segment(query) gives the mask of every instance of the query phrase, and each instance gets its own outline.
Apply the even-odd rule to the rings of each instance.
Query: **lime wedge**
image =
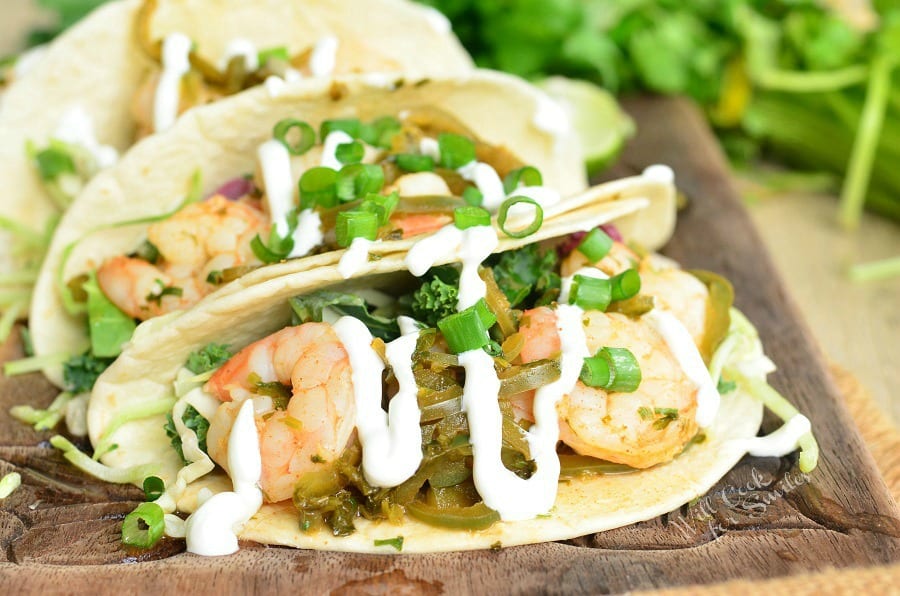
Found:
[[[616,159],[626,140],[634,134],[635,128],[634,122],[621,108],[612,94],[590,82],[555,76],[539,82],[538,86],[560,103],[569,115],[573,127],[579,137],[589,175],[594,175],[606,168]]]

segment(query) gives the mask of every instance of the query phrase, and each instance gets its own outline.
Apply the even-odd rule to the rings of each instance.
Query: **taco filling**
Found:
[[[361,524],[394,524],[401,533],[408,519],[441,530],[484,530],[498,524],[553,516],[559,487],[599,475],[638,474],[663,466],[704,443],[717,418],[721,396],[735,389],[734,380],[762,377],[772,369],[748,323],[731,306],[732,292],[727,280],[707,272],[685,272],[663,257],[641,256],[616,239],[615,228],[595,229],[549,249],[533,245],[490,257],[495,230],[478,225],[456,234],[472,257],[458,266],[429,267],[435,260],[429,240],[417,242],[404,261],[421,278],[399,296],[370,290],[351,292],[327,289],[291,298],[292,325],[236,350],[213,343],[190,355],[175,384],[176,401],[165,430],[186,466],[158,499],[152,515],[166,518],[167,533],[186,536],[189,551],[217,555],[237,549],[234,529],[249,524],[261,506],[293,519],[298,532],[347,538]],[[754,453],[789,452],[803,444],[806,468],[814,466],[815,450],[807,419],[796,413],[777,437],[746,439],[742,449]],[[184,524],[173,514],[188,485],[213,469],[213,461],[230,475],[234,489],[210,497]],[[111,446],[100,440],[95,457]]]

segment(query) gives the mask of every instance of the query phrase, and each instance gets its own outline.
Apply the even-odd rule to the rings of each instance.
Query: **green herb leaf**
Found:
[[[221,367],[226,362],[234,355],[229,350],[229,346],[221,344],[210,343],[199,351],[190,354],[186,363],[185,367],[192,372],[199,375]]]
[[[297,325],[307,322],[322,322],[327,308],[340,316],[352,316],[362,321],[374,336],[387,342],[399,337],[400,333],[396,319],[374,314],[364,299],[356,295],[332,291],[324,290],[301,296],[291,298],[289,302],[293,311],[293,324]]]

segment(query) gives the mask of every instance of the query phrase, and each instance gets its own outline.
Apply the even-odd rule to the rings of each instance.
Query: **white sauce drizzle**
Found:
[[[580,276],[602,279],[609,279],[609,276],[602,271],[594,267],[582,267],[570,276],[562,278],[561,283],[561,290],[557,301],[561,304],[567,304],[570,297],[571,286],[576,275],[582,275]]]
[[[337,159],[336,152],[339,145],[351,143],[355,140],[350,135],[343,131],[339,130],[330,131],[324,142],[320,165],[335,170],[340,170],[344,165]]]
[[[335,69],[337,53],[339,42],[337,37],[329,35],[318,40],[315,45],[309,60],[309,66],[311,73],[314,77],[326,77],[331,75]]]
[[[172,126],[177,118],[181,92],[181,78],[190,71],[190,64],[189,57],[192,45],[191,39],[182,33],[170,33],[163,42],[162,59],[163,69],[155,92],[153,112],[154,116],[154,131],[159,132],[165,130]]]
[[[457,172],[466,180],[474,183],[477,188],[483,193],[483,201],[482,206],[490,211],[494,211],[499,208],[506,197],[503,186],[503,183],[495,169],[487,163],[473,161],[458,168]]]
[[[642,176],[650,180],[666,184],[673,184],[675,177],[673,170],[669,166],[658,164],[657,164],[646,167],[642,172]]]
[[[223,57],[219,64],[220,69],[225,72],[230,61],[235,57],[243,57],[245,67],[248,72],[256,71],[259,67],[259,60],[257,48],[253,42],[247,39],[239,38],[233,40],[227,44]]]
[[[568,113],[563,105],[546,94],[541,94],[538,100],[536,109],[533,119],[534,126],[540,130],[555,135],[565,135],[572,129],[571,121]]]
[[[422,155],[425,155],[430,157],[438,163],[440,160],[440,150],[438,141],[436,139],[428,137],[423,137],[419,142],[419,150]]]
[[[418,332],[403,335],[385,346],[387,357],[399,384],[399,391],[391,400],[386,414],[381,406],[381,374],[385,365],[371,346],[373,337],[363,322],[353,317],[344,316],[332,326],[348,354],[352,371],[352,378],[356,407],[356,423],[363,454],[362,466],[367,482],[377,487],[391,487],[399,485],[415,473],[422,459],[421,445],[420,414],[417,402],[417,389],[411,366],[412,355],[415,348]]]
[[[252,400],[246,400],[242,405],[234,422],[228,442],[228,464],[234,490],[214,495],[202,504],[199,509],[188,518],[185,525],[188,552],[206,556],[226,555],[238,551],[237,534],[241,528],[261,507],[263,500],[262,492],[258,486],[262,467],[259,440],[255,421]]]
[[[304,256],[309,253],[312,249],[322,244],[324,240],[324,235],[322,231],[322,223],[319,213],[309,208],[301,211],[298,216],[298,224],[293,236],[294,242],[294,246],[288,256],[290,258]]]
[[[283,238],[289,233],[288,213],[294,208],[293,193],[293,184],[291,172],[290,155],[284,144],[273,138],[258,147],[258,158],[262,171],[265,187],[265,196],[271,220],[278,234]]]
[[[342,256],[338,265],[338,271],[344,279],[350,278],[352,276],[368,262],[369,252],[372,245],[379,241],[373,241],[362,237],[358,237],[353,239],[350,245]]]
[[[689,332],[675,316],[656,307],[641,318],[652,325],[661,335],[684,373],[698,387],[696,421],[701,428],[709,427],[714,421],[720,405],[720,395],[698,350]]]
[[[459,289],[458,308],[462,310],[474,304],[485,295],[486,288],[478,273],[478,266],[493,252],[499,242],[496,232],[492,226],[476,226],[462,231],[451,224],[442,228],[434,234],[415,243],[406,256],[405,263],[409,272],[418,277],[423,275],[442,258],[451,259],[460,259],[462,263]]]
[[[89,152],[100,169],[104,169],[115,164],[119,156],[117,150],[113,147],[101,144],[97,139],[91,118],[87,112],[82,106],[78,105],[67,109],[62,116],[53,137],[63,142],[79,146]]]
[[[575,386],[585,357],[589,355],[582,323],[583,311],[576,306],[560,305],[557,310],[557,327],[561,343],[561,374],[559,379],[537,390],[534,402],[535,423],[527,433],[531,455],[537,465],[537,471],[526,481],[505,468],[500,457],[502,442],[502,417],[498,402],[500,383],[496,375],[492,358],[482,350],[473,350],[459,355],[460,364],[465,368],[467,381],[463,393],[463,408],[467,415],[474,458],[473,476],[476,487],[486,505],[499,513],[502,520],[509,521],[529,519],[548,512],[553,506],[557,495],[560,464],[555,448],[560,434],[556,407],[559,400]]]
[[[741,440],[741,444],[749,455],[763,457],[781,457],[791,453],[797,449],[800,438],[811,430],[811,424],[808,418],[798,413],[792,417],[778,429],[766,436],[749,438]]]

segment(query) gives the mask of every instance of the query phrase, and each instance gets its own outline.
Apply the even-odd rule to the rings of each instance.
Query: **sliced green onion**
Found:
[[[374,539],[374,546],[390,546],[399,552],[402,551],[404,539],[403,535],[398,535],[397,537],[388,539]]]
[[[464,136],[452,133],[441,133],[438,137],[438,142],[440,153],[440,162],[443,167],[451,169],[456,169],[476,160],[476,150],[474,142],[470,139]]]
[[[125,516],[122,526],[122,543],[140,548],[151,548],[163,537],[165,526],[163,509],[155,503],[142,503],[132,512]]]
[[[598,262],[610,252],[614,242],[601,228],[595,228],[586,235],[576,249],[583,254],[592,264]]]
[[[605,311],[612,299],[612,288],[610,280],[580,275],[575,275],[572,282],[569,299],[569,304],[575,304],[586,310]]]
[[[454,222],[456,227],[462,230],[472,227],[479,226],[489,226],[491,223],[491,216],[489,212],[481,207],[470,206],[456,208],[454,211]]]
[[[338,161],[343,164],[353,164],[361,162],[365,154],[365,150],[361,142],[355,141],[354,140],[353,142],[340,144],[336,147],[335,156]]]
[[[53,181],[63,174],[76,174],[77,171],[74,160],[69,152],[60,146],[53,145],[36,153],[34,157],[35,163],[39,174],[42,180],[47,181]]]
[[[346,119],[333,119],[323,121],[320,126],[320,137],[323,143],[330,132],[338,131],[342,131],[346,133],[354,139],[359,138],[362,124],[358,118],[348,118]]]
[[[157,476],[149,476],[144,479],[142,487],[144,491],[146,500],[149,502],[154,501],[160,497],[165,490],[165,485],[163,480]]]
[[[457,354],[485,347],[491,341],[487,331],[493,324],[493,315],[481,301],[475,305],[457,313],[448,316],[438,322],[438,327],[443,335],[452,353]]]
[[[505,176],[503,184],[505,193],[510,194],[520,186],[541,186],[543,183],[541,172],[532,166],[524,166],[524,167],[513,170]]]
[[[360,131],[360,138],[366,143],[372,146],[384,149],[390,149],[392,145],[394,137],[402,131],[402,124],[398,119],[392,116],[383,116],[370,123],[362,124]]]
[[[361,237],[370,240],[375,240],[379,226],[379,218],[378,214],[368,211],[353,210],[338,213],[336,219],[335,230],[337,242],[340,247],[347,247],[352,243],[353,239]]]
[[[635,391],[640,385],[642,378],[642,372],[636,358],[631,351],[625,348],[605,347],[594,356],[605,360],[609,367],[612,378],[605,388],[613,392],[631,393]]]
[[[0,480],[0,499],[5,499],[17,489],[21,484],[21,475],[17,472],[12,472],[3,476]]]
[[[612,301],[626,300],[638,294],[641,287],[641,279],[639,274],[636,269],[629,269],[613,277],[609,280],[611,285],[611,297]]]
[[[534,233],[540,229],[543,223],[543,210],[539,203],[532,199],[527,197],[516,196],[506,199],[501,205],[498,214],[498,226],[503,233],[512,238],[524,238]],[[507,230],[506,223],[509,209],[513,206],[522,203],[534,205],[535,213],[533,221],[527,226],[520,230]]]
[[[483,326],[488,330],[496,323],[497,319],[488,306],[486,300],[482,298],[471,307],[470,308],[474,309],[480,318]]]
[[[466,203],[472,206],[481,206],[484,199],[484,195],[477,187],[469,186],[464,189],[462,196]]]
[[[434,160],[431,156],[407,153],[396,154],[396,162],[398,167],[408,172],[434,171],[435,166]]]
[[[579,378],[586,386],[603,388],[607,387],[611,379],[611,373],[608,362],[604,359],[596,356],[585,358]]]
[[[338,202],[336,187],[338,174],[335,170],[325,167],[314,167],[304,172],[300,178],[299,185],[300,208],[305,209],[318,207],[331,208],[337,206]]]
[[[275,125],[273,133],[274,138],[283,144],[292,155],[303,155],[315,145],[316,139],[314,128],[304,121],[289,118],[280,121]],[[288,135],[296,129],[298,138],[294,144],[288,139]]]
[[[336,192],[339,199],[346,202],[354,200],[369,193],[378,193],[384,184],[384,171],[380,165],[372,164],[351,164],[345,166],[338,172],[336,182]]]
[[[290,62],[290,57],[287,48],[284,46],[276,46],[278,47],[267,48],[259,51],[257,55],[259,66],[265,66],[269,60],[278,60],[286,62]]]
[[[366,198],[360,206],[360,210],[375,212],[379,217],[378,223],[379,227],[386,225],[393,212],[399,204],[399,195],[396,191],[388,195],[382,195],[374,193],[368,194]]]

